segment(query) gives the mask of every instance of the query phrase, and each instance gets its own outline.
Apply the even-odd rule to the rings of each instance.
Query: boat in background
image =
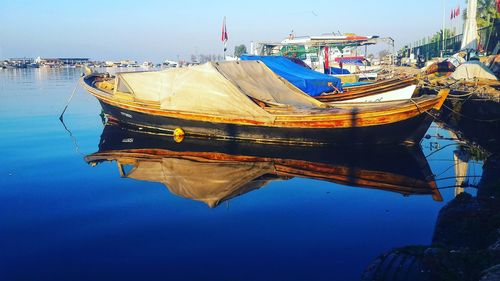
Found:
[[[351,103],[362,102],[379,102],[403,100],[408,100],[422,95],[421,88],[417,87],[418,81],[416,77],[413,77],[404,79],[397,78],[389,79],[368,84],[364,84],[349,86],[348,87],[344,86],[342,93],[326,93],[317,97],[318,100],[329,103],[339,103],[347,102]]]
[[[296,63],[292,60],[286,57],[278,56],[261,56],[243,55],[239,58],[244,61],[261,61],[276,74],[282,77],[307,94],[323,102],[348,102],[352,103],[361,102],[375,102],[401,100],[406,100],[417,97],[421,94],[417,89],[418,80],[414,77],[404,79],[396,78],[370,83],[365,82],[359,83],[350,83],[347,87],[339,78],[311,70]]]
[[[328,105],[310,97],[288,82],[275,74],[261,62],[257,61],[207,63],[203,65],[152,72],[139,72],[119,73],[114,76],[90,73],[80,79],[84,88],[98,99],[106,115],[130,126],[153,129],[163,132],[179,132],[188,136],[201,136],[211,138],[243,140],[279,144],[326,145],[345,145],[418,143],[432,120],[432,111],[439,110],[448,93],[445,89],[437,95],[424,96],[405,101],[383,102],[375,104],[357,103]]]
[[[186,198],[203,202],[210,207],[215,207],[225,201],[263,187],[271,182],[279,180],[289,180],[295,177],[326,181],[347,186],[376,189],[400,193],[405,196],[412,195],[423,195],[430,196],[436,201],[443,201],[434,179],[432,173],[420,147],[391,146],[387,147],[381,146],[364,149],[351,148],[342,150],[320,147],[311,147],[269,146],[248,142],[216,141],[197,138],[187,138],[181,143],[176,143],[172,137],[153,134],[143,131],[132,131],[111,122],[105,126],[100,139],[98,152],[86,156],[84,160],[93,166],[106,161],[116,161],[120,175],[125,178],[162,183],[174,194]],[[406,165],[400,166],[401,161]]]
[[[321,73],[315,71],[298,64],[286,57],[280,56],[264,56],[242,55],[239,57],[243,61],[260,61],[262,62],[277,75],[285,79],[305,93],[312,97],[318,97],[323,94],[332,92],[339,93],[343,92],[342,82],[339,78]]]
[[[382,68],[378,65],[373,67],[366,57],[367,53],[367,47],[382,42],[388,43],[393,49],[394,43],[393,38],[382,38],[378,36],[362,36],[350,33],[342,34],[327,33],[319,36],[296,36],[292,33],[285,39],[278,43],[270,42],[261,42],[256,44],[252,44],[250,52],[252,55],[271,56],[285,56],[300,59],[312,69],[321,73],[347,75],[352,78],[354,73],[357,79],[365,79],[372,80],[377,78],[379,72]],[[357,52],[358,47],[365,47],[364,56]]]

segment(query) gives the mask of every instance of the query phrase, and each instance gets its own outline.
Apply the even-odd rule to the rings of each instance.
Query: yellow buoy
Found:
[[[173,133],[173,137],[175,142],[179,143],[183,141],[185,134],[185,132],[180,128],[176,128]]]

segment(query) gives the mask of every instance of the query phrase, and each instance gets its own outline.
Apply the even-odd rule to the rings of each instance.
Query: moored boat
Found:
[[[368,102],[394,101],[397,100],[406,100],[417,97],[421,95],[420,90],[417,86],[418,80],[415,78],[408,78],[404,79],[394,78],[373,83],[356,86],[344,87],[342,93],[328,93],[318,96],[317,99],[323,102]]]
[[[355,83],[351,85],[341,83],[341,79],[306,68],[285,57],[275,56],[258,56],[242,55],[241,59],[246,61],[253,60],[260,60],[276,74],[282,77],[309,95],[323,102],[374,102],[400,100],[406,100],[419,95],[416,85],[418,81],[415,77],[401,79],[397,78],[390,79],[369,83],[364,82],[359,85]]]
[[[83,87],[98,99],[106,115],[110,118],[130,126],[153,129],[162,132],[172,132],[177,129],[187,135],[214,138],[246,140],[269,143],[357,145],[362,144],[397,143],[414,143],[420,140],[431,121],[429,113],[440,108],[447,94],[445,89],[437,95],[424,96],[405,101],[383,102],[368,106],[364,103],[340,105],[328,105],[310,97],[288,82],[275,74],[261,62],[257,61],[209,63],[203,65],[153,72],[118,73],[114,76],[99,74],[87,74],[81,80]]]

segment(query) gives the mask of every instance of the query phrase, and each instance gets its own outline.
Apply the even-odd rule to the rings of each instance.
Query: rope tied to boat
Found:
[[[80,82],[77,80],[74,88],[70,96],[70,97],[67,102],[59,118],[62,123],[63,121],[63,116],[67,109],[75,94],[79,84],[78,82]],[[83,77],[84,76],[83,72],[82,75],[79,77]]]
[[[499,122],[500,120],[500,118],[492,119],[479,119],[470,117],[459,112],[451,108],[444,104],[443,103],[443,107],[447,108],[450,111],[460,116],[473,121],[482,122]]]
[[[413,98],[408,99],[414,104],[419,112],[419,113],[423,113],[427,114],[435,120],[440,120],[437,115],[438,114],[433,114],[426,110],[422,111],[420,107],[418,105],[413,99]]]
[[[423,113],[422,112],[420,108],[416,102],[411,98],[409,100],[414,104],[419,112],[419,113]],[[423,111],[426,112],[428,111]]]

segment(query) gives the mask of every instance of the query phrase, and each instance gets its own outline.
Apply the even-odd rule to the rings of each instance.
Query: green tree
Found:
[[[477,3],[477,14],[476,19],[478,27],[478,28],[482,28],[491,25],[493,20],[500,17],[500,13],[498,13],[496,6],[496,0],[478,0]],[[464,9],[463,14],[463,19],[465,20],[467,16],[467,11],[468,10]],[[467,0],[466,3],[468,2]]]
[[[242,44],[241,45],[235,46],[234,55],[234,56],[239,57],[243,54],[247,53],[246,45]]]
[[[430,42],[430,43],[434,43],[442,41],[441,32],[442,31],[438,31],[431,37]],[[455,34],[452,30],[448,29],[445,29],[445,38],[449,38],[455,36]]]

